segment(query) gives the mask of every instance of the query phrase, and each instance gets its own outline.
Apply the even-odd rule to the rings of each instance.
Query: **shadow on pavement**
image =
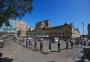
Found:
[[[31,49],[35,52],[40,52],[40,49]]]
[[[49,62],[57,62],[55,61],[46,61]]]
[[[41,52],[42,54],[47,55],[49,53],[47,52]]]
[[[77,57],[81,59],[79,60],[74,61],[76,62],[90,62],[89,60],[85,60],[84,56],[80,57]]]
[[[13,60],[13,59],[6,57],[2,58],[0,58],[0,62],[12,62]]]
[[[67,50],[71,48],[62,48],[64,49],[59,49],[62,50]]]
[[[53,52],[59,52],[57,51],[50,51]]]

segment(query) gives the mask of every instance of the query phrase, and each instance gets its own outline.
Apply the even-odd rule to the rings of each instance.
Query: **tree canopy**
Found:
[[[6,26],[10,26],[9,21],[7,20],[12,19],[13,19],[24,16],[26,13],[31,13],[32,7],[32,0],[0,0],[0,28],[3,24],[4,22]]]

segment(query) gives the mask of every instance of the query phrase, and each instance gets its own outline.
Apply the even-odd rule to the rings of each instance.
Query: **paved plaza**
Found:
[[[9,45],[8,45],[2,49],[0,49],[0,52],[3,52],[4,55],[2,56],[5,57],[13,58],[13,62],[75,62],[75,58],[81,56],[82,54],[81,55],[82,48],[79,48],[74,46],[74,48],[72,49],[65,49],[65,45],[64,42],[61,42],[61,47],[62,45],[61,50],[61,52],[57,52],[57,44],[54,44],[53,42],[52,47],[53,52],[50,53],[46,55],[41,53],[38,51],[34,51],[30,48],[24,47],[21,45],[15,42],[9,41]],[[48,46],[47,42],[44,42],[44,52],[47,51]]]

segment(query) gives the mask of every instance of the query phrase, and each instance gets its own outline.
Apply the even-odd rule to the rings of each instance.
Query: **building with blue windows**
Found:
[[[7,25],[6,27],[4,23],[2,27],[0,27],[1,29],[0,30],[0,34],[1,38],[4,38],[9,37],[9,38],[13,36],[16,36],[16,20],[11,19],[10,21],[9,19],[10,26],[7,27]]]
[[[90,24],[88,24],[88,39],[90,39]]]

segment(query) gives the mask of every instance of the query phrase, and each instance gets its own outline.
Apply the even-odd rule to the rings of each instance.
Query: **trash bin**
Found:
[[[0,40],[0,48],[3,48],[4,46],[4,41],[2,40]]]

